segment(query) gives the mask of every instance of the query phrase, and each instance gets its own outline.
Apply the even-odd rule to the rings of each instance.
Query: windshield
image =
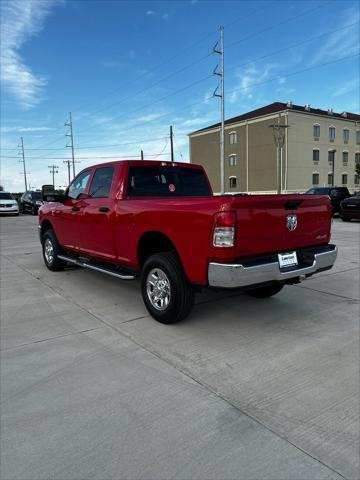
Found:
[[[330,188],[313,188],[309,190],[305,193],[308,194],[325,195],[329,195]]]
[[[31,198],[35,200],[41,200],[42,196],[41,192],[31,192]]]
[[[138,197],[139,196],[163,196],[170,197],[174,196],[191,197],[204,197],[211,196],[211,192],[205,175],[203,171],[204,170],[184,167],[158,166],[138,166],[129,168],[128,185],[128,196]]]
[[[11,194],[6,192],[0,192],[0,200],[13,200],[13,198]]]

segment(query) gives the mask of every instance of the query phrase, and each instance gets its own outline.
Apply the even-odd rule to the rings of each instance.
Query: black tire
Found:
[[[351,218],[345,217],[341,217],[342,221],[346,222],[350,222],[351,220]]]
[[[160,254],[156,254],[148,258],[144,265],[142,270],[141,287],[143,300],[148,311],[155,320],[165,324],[172,324],[184,319],[190,314],[194,303],[194,290],[186,277],[180,261],[175,253],[168,252]],[[160,310],[154,306],[150,299],[150,294],[147,290],[153,288],[149,283],[151,278],[148,277],[152,271],[157,271],[159,270],[166,275],[166,283],[169,287],[170,294],[168,304],[164,306],[162,310]]]
[[[24,209],[23,204],[20,204],[19,211],[19,213],[24,214]]]
[[[33,205],[31,210],[31,214],[35,216],[37,214],[37,210],[35,206]]]
[[[58,258],[58,254],[62,253],[55,234],[53,230],[49,229],[44,233],[42,241],[42,248],[44,261],[47,268],[52,271],[60,271],[64,269],[66,262]],[[53,253],[52,259],[49,258],[49,254],[46,252],[46,248],[51,244]]]
[[[280,283],[281,284],[274,284],[266,286],[256,288],[249,290],[245,291],[247,295],[257,298],[267,298],[272,296],[275,295],[281,291],[284,286],[284,285]]]

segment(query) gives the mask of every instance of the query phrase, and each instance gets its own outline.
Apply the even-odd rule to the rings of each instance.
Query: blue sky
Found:
[[[75,155],[80,160],[77,169],[112,158],[139,155],[142,148],[147,158],[169,159],[169,143],[167,137],[170,123],[174,127],[176,160],[188,161],[188,133],[218,121],[220,116],[219,99],[211,98],[219,79],[211,74],[219,59],[210,53],[219,36],[219,24],[225,25],[225,66],[226,118],[231,117],[275,101],[291,100],[298,104],[310,104],[314,107],[359,113],[359,3],[350,1],[205,1],[33,0],[2,0],[1,5],[2,30],[1,37],[1,182],[9,191],[22,191],[24,186],[17,157],[19,138],[24,138],[29,184],[35,188],[51,181],[48,165],[55,164],[59,166],[55,184],[66,185],[67,172],[63,159],[70,158],[70,149],[66,148],[65,123],[69,111],[73,112]]]

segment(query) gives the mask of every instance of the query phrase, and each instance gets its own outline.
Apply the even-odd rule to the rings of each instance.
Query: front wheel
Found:
[[[62,253],[55,234],[53,230],[47,230],[44,234],[42,242],[43,254],[44,261],[47,268],[52,271],[60,271],[64,269],[66,262],[58,258],[58,254]]]
[[[351,218],[347,217],[341,217],[342,221],[346,222],[350,222],[351,220]]]
[[[154,255],[148,258],[144,265],[142,272],[142,294],[143,300],[147,309],[154,319],[165,324],[171,324],[179,321],[187,317],[191,311],[194,303],[194,291],[186,277],[179,259],[175,253],[165,253]]]
[[[258,298],[267,298],[272,296],[275,295],[281,291],[284,286],[283,284],[272,284],[274,285],[270,285],[256,288],[246,291],[246,294],[253,297]]]

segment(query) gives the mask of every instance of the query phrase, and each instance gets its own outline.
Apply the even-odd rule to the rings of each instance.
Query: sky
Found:
[[[68,141],[66,124],[72,111],[76,165],[77,172],[89,165],[117,159],[139,157],[142,149],[146,159],[170,160],[169,126],[173,124],[174,134],[175,161],[189,161],[188,133],[220,121],[220,100],[212,95],[219,82],[219,77],[212,74],[220,58],[211,51],[220,37],[219,26],[224,24],[225,70],[225,117],[229,118],[276,101],[292,101],[296,104],[359,113],[359,53],[360,49],[359,2],[347,1],[292,1],[188,0],[184,1],[58,0],[1,0],[1,14],[1,138],[1,171],[0,182],[6,190],[17,192],[24,191],[23,165],[19,161],[19,141],[23,137],[28,183],[32,189],[52,182],[49,166],[54,164],[59,168],[55,178],[56,187],[67,186],[67,168],[64,160],[71,158],[71,149],[66,147]]]

